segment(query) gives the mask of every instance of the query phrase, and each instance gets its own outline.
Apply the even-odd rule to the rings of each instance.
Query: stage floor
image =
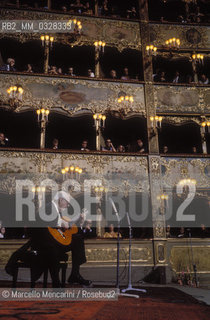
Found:
[[[148,291],[145,293],[139,293],[139,298],[119,297],[117,301],[69,301],[26,301],[22,302],[12,301],[7,302],[3,301],[0,302],[0,319],[24,319],[43,320],[47,319],[52,320],[58,319],[79,320],[171,320],[210,320],[210,307],[191,296],[176,288],[163,286],[143,286]],[[5,287],[9,287],[10,283],[3,281],[0,285]],[[28,283],[19,283],[19,287],[27,287]]]

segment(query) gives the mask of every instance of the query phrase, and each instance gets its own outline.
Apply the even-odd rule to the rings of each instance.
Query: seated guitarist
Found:
[[[50,273],[52,279],[53,287],[60,287],[59,272],[59,262],[63,254],[68,251],[72,250],[72,269],[71,274],[68,279],[69,284],[77,283],[86,286],[91,286],[92,282],[83,278],[79,273],[80,265],[86,262],[85,250],[84,243],[84,237],[78,233],[74,233],[71,235],[71,240],[70,244],[62,245],[61,242],[55,241],[55,237],[53,240],[52,234],[42,232],[44,238],[40,237],[36,242],[35,240],[37,250],[43,257],[49,268]],[[60,235],[61,233],[61,239],[65,238],[65,232],[62,236],[62,231],[68,230],[69,226],[68,221],[62,217],[70,203],[70,196],[67,192],[63,191],[59,191],[55,196],[52,202],[51,211],[55,210],[57,213],[57,226]],[[48,211],[48,207],[46,205],[46,211]],[[77,232],[77,228],[73,231]]]
[[[87,287],[92,285],[92,282],[83,278],[79,273],[80,265],[86,262],[84,239],[83,235],[76,233],[70,234],[71,240],[69,243],[64,231],[69,229],[69,223],[62,219],[62,212],[66,210],[70,203],[70,195],[63,191],[58,191],[54,198],[51,205],[47,205],[44,214],[48,215],[52,212],[56,218],[53,222],[54,228],[47,228],[47,222],[41,225],[45,227],[31,228],[31,235],[30,246],[37,252],[39,257],[37,269],[37,280],[41,274],[40,271],[43,267],[48,267],[49,269],[52,280],[52,286],[58,289],[61,285],[59,277],[59,262],[66,251],[72,251],[72,270],[68,280],[69,284],[77,283]],[[8,270],[12,268],[17,259],[16,255],[11,258],[7,265]],[[58,239],[65,240],[58,242],[55,235],[57,231]],[[62,245],[62,242],[67,243],[66,245]],[[22,255],[22,248],[19,249]],[[18,253],[18,258],[21,258]],[[42,209],[40,209],[41,214]]]

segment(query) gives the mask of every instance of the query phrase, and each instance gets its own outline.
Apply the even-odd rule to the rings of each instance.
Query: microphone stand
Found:
[[[116,288],[119,289],[119,260],[120,256],[119,258],[120,246],[120,218],[115,205],[112,199],[110,197],[109,200],[112,206],[114,211],[117,218],[118,223],[118,227],[117,244],[117,260],[116,277]]]
[[[190,241],[191,254],[192,258],[192,262],[194,274],[194,277],[196,288],[198,287],[197,272],[197,268],[195,263],[194,262],[193,250],[192,245],[192,240],[191,231],[190,229],[186,229],[188,230],[188,234]]]
[[[128,277],[128,286],[127,288],[122,290],[123,293],[127,293],[125,292],[130,291],[142,292],[146,293],[146,290],[144,289],[140,289],[134,288],[132,287],[131,272],[131,250],[132,252],[131,248],[132,242],[131,244],[132,234],[132,229],[130,221],[130,218],[128,212],[126,212],[127,218],[129,229],[129,260]],[[126,296],[132,296],[138,298],[140,297],[138,295],[128,294],[123,294]]]

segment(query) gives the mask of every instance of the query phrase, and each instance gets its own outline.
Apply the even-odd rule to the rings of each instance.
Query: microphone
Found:
[[[8,143],[9,139],[5,137],[5,141],[7,141]]]
[[[112,199],[111,198],[110,196],[109,198],[109,202],[110,202],[115,214],[116,214],[118,221],[120,220],[118,212],[114,203]]]

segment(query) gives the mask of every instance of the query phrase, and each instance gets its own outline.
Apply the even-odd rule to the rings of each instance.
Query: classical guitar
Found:
[[[60,244],[64,246],[67,246],[71,244],[72,239],[72,235],[77,233],[78,231],[78,229],[76,225],[74,225],[71,228],[59,227],[56,228],[48,227],[48,230],[50,234],[54,239],[55,240]],[[66,222],[70,222],[64,217],[62,219]]]

